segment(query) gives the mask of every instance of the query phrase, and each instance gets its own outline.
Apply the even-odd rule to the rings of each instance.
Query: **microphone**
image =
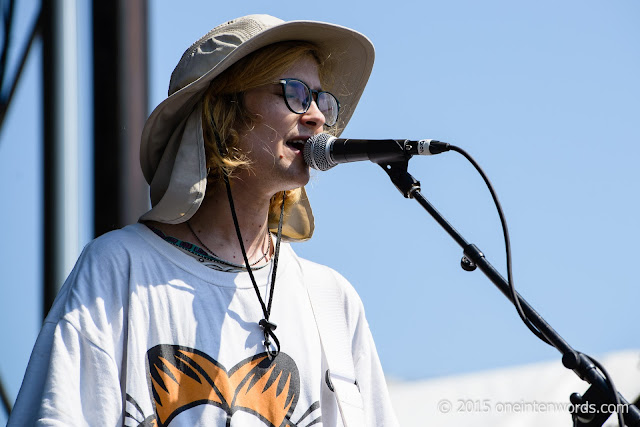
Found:
[[[325,133],[321,133],[310,137],[304,146],[303,152],[304,160],[310,167],[318,170],[325,171],[341,163],[369,160],[377,164],[391,162],[407,160],[414,155],[428,155],[437,154],[449,150],[449,144],[431,139],[425,139],[416,141],[404,140],[376,140],[340,139]]]

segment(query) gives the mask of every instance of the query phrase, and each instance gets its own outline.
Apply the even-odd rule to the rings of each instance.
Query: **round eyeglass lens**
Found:
[[[338,104],[336,98],[331,94],[327,92],[319,92],[317,100],[318,107],[325,117],[325,124],[328,126],[332,126],[336,123],[338,115]]]
[[[308,88],[301,82],[295,80],[291,80],[286,83],[285,88],[286,100],[289,106],[295,113],[302,114],[307,110],[310,103],[309,101],[310,93]]]
[[[323,114],[325,118],[325,124],[332,127],[337,121],[339,110],[339,105],[337,99],[331,94],[327,92],[312,92],[307,85],[300,81],[291,79],[293,80],[287,80],[284,86],[285,90],[286,102],[289,108],[294,112],[298,114],[303,114],[309,109],[312,98],[312,93],[317,93],[316,103],[319,109]]]

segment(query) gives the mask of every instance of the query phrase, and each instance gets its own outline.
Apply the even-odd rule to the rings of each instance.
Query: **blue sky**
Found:
[[[640,105],[640,6],[636,1],[544,0],[533,2],[498,1],[396,2],[391,5],[327,0],[318,5],[253,0],[237,2],[184,1],[178,9],[171,0],[150,2],[150,108],[165,97],[170,74],[185,48],[210,29],[231,18],[252,13],[268,13],[284,19],[314,19],[349,26],[367,35],[376,47],[376,64],[362,100],[343,136],[357,138],[434,138],[458,145],[473,155],[491,179],[507,216],[512,242],[515,285],[520,292],[574,348],[592,355],[640,347],[635,327],[640,321],[637,243],[640,239],[639,213]],[[385,371],[389,376],[408,380],[435,377],[560,358],[557,352],[536,339],[522,324],[512,306],[480,272],[466,273],[459,268],[461,250],[415,201],[404,199],[377,165],[363,162],[314,173],[308,189],[316,219],[316,234],[311,241],[293,247],[301,255],[337,269],[351,281],[363,299]],[[41,130],[39,58],[33,54],[0,137],[0,188],[5,208],[0,211],[5,240],[0,253],[3,276],[0,293],[0,374],[11,397],[15,397],[40,324]],[[409,170],[422,184],[422,192],[468,241],[476,243],[498,270],[505,274],[504,249],[500,224],[489,194],[470,164],[454,152],[411,160]],[[38,2],[19,2],[21,21],[15,32],[26,30]],[[81,8],[82,31],[88,31],[88,11]],[[89,145],[90,123],[85,121],[82,130]],[[85,74],[80,83],[90,88],[90,76]],[[90,109],[90,96],[81,99]],[[81,188],[90,188],[87,176]]]

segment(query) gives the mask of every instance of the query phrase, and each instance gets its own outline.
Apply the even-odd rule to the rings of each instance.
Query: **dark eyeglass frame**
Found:
[[[321,94],[325,94],[329,96],[335,100],[337,108],[336,116],[334,122],[330,124],[326,121],[327,117],[324,112],[320,110],[325,118],[325,125],[329,127],[334,126],[337,122],[340,112],[340,103],[336,96],[331,93],[327,91],[320,91],[312,89],[304,82],[298,79],[294,78],[284,78],[277,81],[282,87],[283,95],[287,108],[292,112],[296,114],[305,114],[310,107],[312,101],[318,102],[318,99]],[[286,91],[286,86],[292,81],[298,82],[303,85],[309,92],[311,96],[307,99],[310,99],[303,111],[297,111],[292,108],[289,103],[287,98]]]

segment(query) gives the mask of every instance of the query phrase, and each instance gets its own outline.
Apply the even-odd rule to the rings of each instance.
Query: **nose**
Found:
[[[325,123],[325,118],[323,113],[319,109],[317,104],[315,100],[313,100],[307,111],[301,115],[300,119],[303,125],[307,126],[315,132],[318,129],[322,129]]]

